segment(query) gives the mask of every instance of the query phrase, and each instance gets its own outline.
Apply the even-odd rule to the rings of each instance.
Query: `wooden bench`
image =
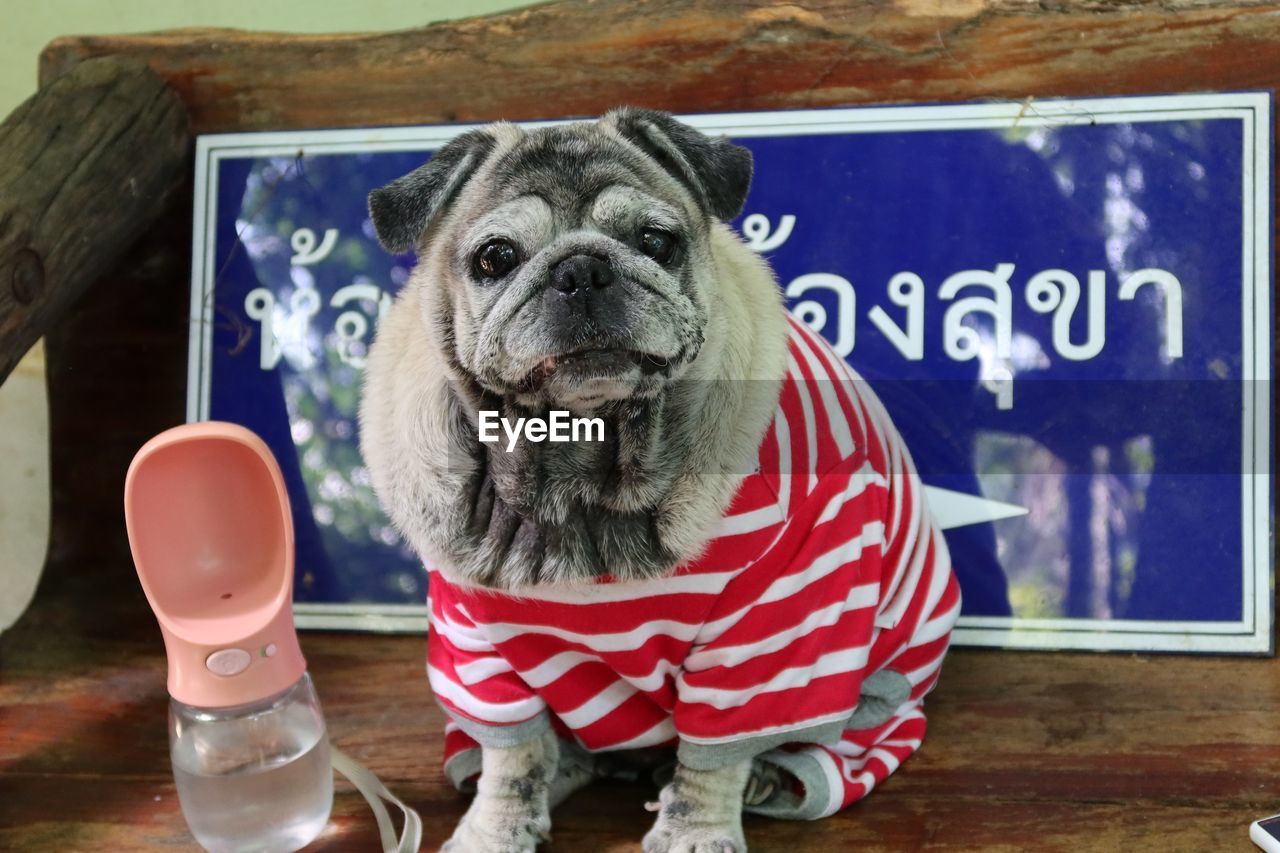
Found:
[[[0,850],[192,850],[176,799],[167,756],[163,650],[128,557],[120,500],[127,461],[148,436],[184,420],[191,197],[188,131],[219,132],[595,115],[620,102],[690,112],[859,104],[1272,88],[1280,77],[1280,6],[1099,0],[1072,5],[989,0],[800,4],[570,1],[513,13],[388,34],[298,36],[205,30],[58,40],[40,58],[45,87],[97,56],[149,65],[155,75],[117,65],[109,73],[150,110],[122,130],[115,148],[89,143],[64,169],[83,164],[144,180],[112,189],[122,221],[76,221],[77,211],[103,207],[73,177],[71,203],[55,187],[22,200],[5,196],[5,165],[23,138],[12,118],[0,132],[0,380],[35,336],[46,334],[52,435],[53,533],[45,576],[33,607],[0,642]],[[1248,850],[1247,823],[1280,810],[1280,660],[1022,653],[960,649],[953,652],[931,705],[929,738],[921,752],[864,803],[813,825],[748,820],[752,850]],[[442,842],[466,806],[439,773],[442,719],[426,688],[422,637],[309,633],[302,640],[337,743],[372,768],[425,817],[429,850]],[[557,814],[552,851],[635,850],[648,824],[645,786],[618,783],[579,793]],[[376,850],[375,826],[358,796],[341,786],[332,823],[315,850]],[[65,231],[96,242],[82,251],[65,239]],[[105,139],[110,110],[93,132]],[[96,115],[92,98],[76,109]]]

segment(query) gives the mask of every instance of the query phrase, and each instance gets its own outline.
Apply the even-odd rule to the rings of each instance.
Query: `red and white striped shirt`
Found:
[[[906,677],[915,703],[933,686],[960,605],[945,543],[923,504],[923,491],[899,436],[872,391],[818,335],[791,318],[788,363],[776,414],[762,442],[757,470],[746,476],[703,555],[665,579],[541,589],[519,597],[456,585],[431,570],[428,672],[434,694],[454,720],[446,735],[446,765],[477,742],[511,743],[551,725],[592,752],[677,743],[703,762],[718,745],[740,754],[743,742],[769,747],[808,741],[807,733],[841,728],[858,706],[861,686],[867,675],[888,668]]]

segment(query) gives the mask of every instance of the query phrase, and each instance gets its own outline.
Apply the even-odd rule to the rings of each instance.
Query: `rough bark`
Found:
[[[0,383],[34,342],[63,317],[82,292],[105,274],[160,214],[188,168],[191,133],[184,106],[165,81],[141,63],[105,58],[80,63],[18,107],[0,126]]]
[[[1272,87],[1275,83],[1280,21],[1275,3],[1112,0],[1074,3],[1015,0],[921,0],[775,3],[762,0],[597,0],[568,0],[504,14],[381,34],[293,35],[203,29],[130,36],[75,37],[56,40],[44,53],[41,66],[46,79],[91,56],[119,53],[147,62],[181,92],[199,132],[378,125],[595,115],[616,104],[629,103],[684,112],[827,106],[860,103],[921,102]]]

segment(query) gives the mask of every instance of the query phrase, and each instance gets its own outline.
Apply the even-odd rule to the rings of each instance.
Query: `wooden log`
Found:
[[[149,63],[181,93],[198,132],[390,125],[595,115],[622,102],[687,112],[830,106],[848,104],[1154,93],[1273,87],[1277,81],[1280,5],[1242,0],[1096,0],[1034,4],[1023,0],[910,0],[779,4],[773,0],[568,0],[497,15],[390,33],[300,35],[203,29],[137,35],[77,37],[55,40],[42,56],[42,76],[53,76],[89,56],[122,53]]]
[[[181,182],[189,162],[191,134],[185,107],[163,80],[141,63],[102,57],[79,64],[23,103],[0,126],[0,383],[36,339],[61,318],[89,285],[111,270],[120,257],[154,221]]]

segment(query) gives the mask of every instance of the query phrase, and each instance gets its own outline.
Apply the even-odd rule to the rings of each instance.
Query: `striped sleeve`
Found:
[[[460,729],[483,746],[509,747],[540,736],[550,725],[545,702],[495,649],[467,613],[465,607],[455,599],[451,585],[435,571],[430,576],[429,610],[430,614],[427,645],[427,669],[430,686],[437,700]]]
[[[727,585],[679,675],[674,720],[680,738],[679,759],[689,767],[708,769],[746,758],[785,742],[835,743],[856,707],[873,640],[875,615],[880,594],[886,496],[886,480],[858,452],[817,478],[816,486],[790,514],[786,528],[768,553]]]

